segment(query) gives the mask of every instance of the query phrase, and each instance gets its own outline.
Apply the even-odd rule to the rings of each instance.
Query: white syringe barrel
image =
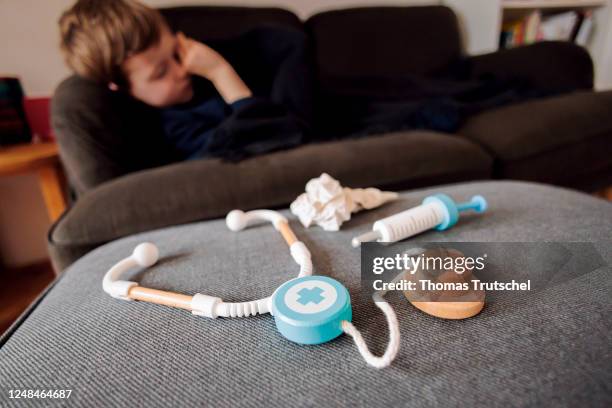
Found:
[[[434,202],[421,205],[380,220],[374,223],[372,230],[378,232],[380,236],[379,242],[395,242],[420,233],[433,228],[439,225],[443,221],[445,212],[440,204]]]

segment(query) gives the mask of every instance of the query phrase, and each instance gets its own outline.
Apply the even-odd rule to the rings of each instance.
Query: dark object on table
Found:
[[[31,139],[31,133],[28,124],[24,108],[24,94],[20,83],[17,78],[3,77],[0,80],[0,146],[21,143],[28,143]]]

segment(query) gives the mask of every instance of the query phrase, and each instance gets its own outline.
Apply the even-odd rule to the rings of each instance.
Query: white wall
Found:
[[[594,13],[595,21],[595,26],[591,43],[589,49],[593,58],[596,69],[595,82],[596,89],[612,89],[612,0],[608,0],[608,6],[599,9]]]
[[[58,81],[69,72],[64,66],[58,50],[59,38],[57,23],[60,13],[71,4],[72,0],[0,0],[0,49],[2,53],[0,60],[0,74],[6,74],[18,75],[22,80],[26,93],[32,96],[49,95]]]
[[[501,17],[499,0],[442,0],[443,4],[453,9],[458,17],[466,52],[471,55],[481,54],[494,51],[498,49],[500,22]]]

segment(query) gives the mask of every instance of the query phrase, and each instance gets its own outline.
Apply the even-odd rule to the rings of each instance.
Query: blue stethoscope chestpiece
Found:
[[[274,317],[277,329],[283,336],[292,341],[301,344],[319,344],[327,342],[337,337],[343,333],[342,324],[343,320],[351,322],[352,314],[349,292],[342,284],[331,278],[324,276],[304,276],[287,281],[275,290],[271,299],[271,311]]]

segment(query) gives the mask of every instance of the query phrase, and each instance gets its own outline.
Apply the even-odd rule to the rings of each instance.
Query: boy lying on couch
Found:
[[[281,91],[270,93],[271,84],[255,83],[262,90],[256,95],[227,60],[211,47],[179,33],[173,34],[160,12],[133,0],[79,0],[60,17],[61,48],[68,66],[79,76],[117,92],[123,92],[148,105],[159,109],[166,138],[181,159],[208,157],[214,156],[235,159],[301,144],[307,121],[301,100],[308,97],[301,92],[302,88],[272,84]],[[282,40],[278,41],[280,28],[263,27],[246,33],[233,44],[234,48],[256,47],[263,52],[270,50],[270,56],[261,56],[274,65],[270,70],[278,72],[274,81],[288,81],[293,78],[287,72],[300,72],[300,58],[290,58],[305,42],[301,33],[282,30]],[[294,52],[278,52],[283,47]]]
[[[312,86],[309,70],[313,64],[307,59],[307,34],[300,30],[262,23],[225,39],[206,40],[206,45],[171,31],[160,12],[132,0],[80,0],[60,18],[61,46],[67,62],[74,72],[92,83],[158,110],[154,114],[144,113],[137,121],[125,111],[120,125],[114,125],[118,112],[101,115],[100,111],[122,103],[124,99],[87,107],[84,120],[75,120],[75,98],[88,105],[95,104],[99,91],[85,96],[83,80],[71,89],[75,81],[61,84],[56,94],[62,94],[54,108],[54,126],[64,150],[73,153],[63,158],[64,164],[81,172],[72,181],[77,191],[133,171],[191,158],[216,157],[233,160],[295,146],[310,141],[349,137],[362,137],[412,129],[426,129],[455,134],[466,118],[482,111],[531,98],[550,95],[560,91],[555,89],[540,90],[519,78],[499,79],[493,77],[467,80],[462,76],[470,59],[458,59],[432,78],[409,74],[361,76],[346,75],[322,85]],[[147,137],[163,128],[163,138],[173,149],[154,148],[154,137]],[[166,162],[133,163],[143,159],[142,146],[146,146],[148,153],[157,150],[162,154],[149,154],[157,160],[160,155]],[[89,165],[92,154],[87,149],[94,150],[96,160],[102,151],[109,159],[102,165]],[[75,148],[84,133],[100,148],[93,149],[91,141]],[[316,87],[318,94],[315,113],[311,94]],[[162,124],[153,126],[159,115]]]

